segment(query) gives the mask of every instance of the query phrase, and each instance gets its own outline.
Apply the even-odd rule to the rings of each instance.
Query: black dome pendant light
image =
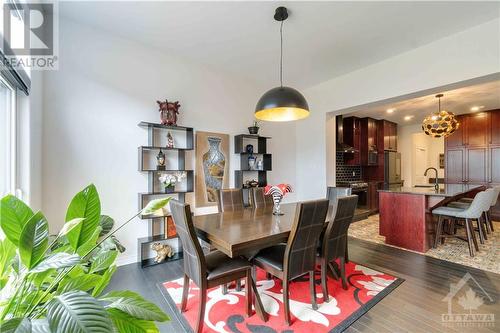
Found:
[[[303,95],[296,89],[289,87],[283,86],[283,23],[288,17],[288,13],[286,7],[278,7],[273,18],[281,23],[280,30],[280,86],[267,91],[259,100],[256,106],[255,113],[255,117],[260,120],[269,121],[291,121],[306,118],[309,114],[309,107],[307,102]]]

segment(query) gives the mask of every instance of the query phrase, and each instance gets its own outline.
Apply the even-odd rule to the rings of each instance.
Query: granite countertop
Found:
[[[432,196],[451,197],[463,194],[470,191],[481,187],[481,185],[452,184],[440,184],[438,192],[434,188],[434,186],[430,187],[406,187],[396,186],[387,188],[380,189],[379,192],[401,193],[408,194],[419,194]]]

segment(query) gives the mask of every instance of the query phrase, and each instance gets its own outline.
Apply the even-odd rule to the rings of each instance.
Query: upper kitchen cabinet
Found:
[[[360,150],[361,166],[369,166],[378,165],[378,151],[377,138],[378,128],[377,121],[372,118],[363,118],[360,120],[361,132],[361,145]]]
[[[452,134],[446,138],[445,143],[446,147],[451,149],[452,148],[457,148],[464,147],[466,144],[466,134],[465,136],[467,124],[466,117],[465,115],[458,115],[457,119],[459,123],[459,128]]]
[[[343,127],[344,135],[343,142],[355,149],[355,153],[344,153],[344,160],[346,164],[351,165],[361,165],[361,158],[360,154],[361,144],[361,131],[360,118],[356,117],[348,117],[343,119]]]
[[[381,120],[379,123],[379,129],[382,129],[383,133],[384,143],[384,150],[395,151],[397,151],[397,124],[386,120]]]
[[[465,138],[465,142],[466,146],[483,147],[487,145],[489,140],[489,131],[488,129],[490,124],[489,119],[490,112],[481,112],[477,113],[466,115]]]
[[[489,143],[495,145],[499,145],[500,147],[500,110],[496,110],[496,111],[489,112],[490,130],[490,134]]]

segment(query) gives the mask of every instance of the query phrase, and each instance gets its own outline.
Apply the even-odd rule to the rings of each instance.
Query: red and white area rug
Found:
[[[284,319],[283,298],[281,281],[277,279],[266,280],[264,271],[257,269],[257,287],[264,307],[269,316],[269,321],[263,322],[255,313],[249,318],[245,318],[245,297],[244,288],[240,293],[231,287],[225,296],[219,287],[213,288],[208,291],[205,315],[204,332],[233,333],[247,332],[251,333],[294,332],[306,332],[310,333],[329,332],[342,332],[372,307],[396,288],[404,280],[351,262],[346,265],[346,275],[348,282],[348,290],[342,289],[341,282],[329,277],[328,280],[329,302],[323,302],[322,297],[319,271],[316,272],[316,286],[318,310],[313,310],[310,303],[308,274],[293,281],[290,285],[290,310],[292,318],[292,326],[287,326]],[[192,328],[194,328],[199,304],[198,287],[191,281],[186,312],[182,314]],[[163,283],[164,291],[179,308],[182,298],[183,278]]]

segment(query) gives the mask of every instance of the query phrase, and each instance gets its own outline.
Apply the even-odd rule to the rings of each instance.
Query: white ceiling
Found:
[[[446,91],[441,91],[444,95],[441,99],[441,108],[456,114],[462,114],[496,109],[500,109],[500,80],[460,88]],[[383,105],[361,107],[356,111],[345,115],[351,115],[361,117],[371,117],[377,119],[386,119],[402,125],[420,124],[427,115],[438,110],[438,99],[432,94]],[[405,116],[413,116],[410,120],[405,120]],[[472,107],[482,107],[478,110],[471,110]],[[394,109],[392,113],[387,113],[387,109]]]
[[[279,23],[273,20],[274,8],[284,4],[289,8],[290,16],[284,25],[285,75],[285,84],[300,88],[308,87],[428,43],[498,17],[500,13],[500,2],[268,2],[248,2],[60,2],[59,9],[61,14],[73,20],[96,27],[159,49],[165,52],[215,67],[269,86],[278,85],[279,43]]]

